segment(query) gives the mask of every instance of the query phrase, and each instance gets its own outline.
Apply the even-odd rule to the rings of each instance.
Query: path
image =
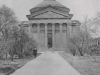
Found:
[[[50,52],[46,52],[48,53],[44,53],[40,55],[40,56],[35,59],[34,59],[21,68],[17,70],[17,71],[10,75],[80,75],[73,67],[69,65],[70,64],[66,62],[57,52],[54,53]]]

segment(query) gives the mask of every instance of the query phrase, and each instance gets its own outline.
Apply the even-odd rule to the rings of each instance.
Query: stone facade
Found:
[[[74,35],[77,35],[78,30],[79,32],[80,27],[80,23],[76,20],[71,20],[71,19],[73,16],[73,14],[69,14],[70,9],[62,5],[58,2],[55,0],[44,0],[44,1],[40,3],[40,4],[35,7],[31,9],[30,10],[30,15],[27,15],[27,19],[28,17],[29,21],[23,21],[21,25],[24,29],[29,35],[30,36],[36,40],[38,44],[38,47],[41,48],[65,48],[68,43],[69,42],[67,42],[70,37]]]

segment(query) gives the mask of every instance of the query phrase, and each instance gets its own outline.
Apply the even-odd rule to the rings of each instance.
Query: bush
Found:
[[[15,41],[11,49],[10,48],[10,53],[9,53],[12,58],[15,56],[13,55],[17,55],[20,57],[18,58],[23,58],[25,56],[31,56],[32,55],[32,51],[34,48],[35,45],[36,47],[36,43],[33,39],[29,38],[29,36],[22,30],[18,30],[20,31],[15,31],[13,35],[13,37],[15,40]]]
[[[24,54],[25,56],[29,56],[33,55],[33,51],[36,46],[36,45],[35,41],[31,40],[33,41],[30,40],[30,41],[26,43],[25,47],[23,48]]]
[[[70,53],[74,56],[75,56],[77,52],[76,51],[76,47],[71,43],[69,43],[68,46],[69,53]]]

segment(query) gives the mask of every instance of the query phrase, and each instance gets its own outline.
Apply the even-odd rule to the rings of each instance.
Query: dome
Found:
[[[37,5],[36,7],[42,7],[50,5],[53,6],[66,7],[64,6],[55,0],[44,0],[44,1]]]
[[[63,10],[70,11],[70,9],[66,7],[57,1],[55,0],[45,0],[43,1],[33,8],[31,9],[30,10],[31,13],[38,10],[46,7],[49,6],[55,7],[61,9],[63,8]]]

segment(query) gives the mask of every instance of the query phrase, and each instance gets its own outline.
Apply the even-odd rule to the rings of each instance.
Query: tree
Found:
[[[89,22],[89,29],[91,33],[95,34],[96,37],[94,38],[100,37],[99,32],[100,34],[100,29],[99,31],[100,25],[100,12],[97,12],[96,16],[90,19]],[[92,28],[91,29],[91,27],[92,27]]]
[[[81,24],[80,31],[79,30],[77,34],[79,35],[73,35],[69,40],[69,44],[72,44],[68,46],[72,54],[75,55],[77,52],[78,51],[82,57],[87,50],[90,38],[91,38],[91,36],[89,32],[89,29],[90,19],[88,19],[87,15],[84,19],[83,23]],[[71,47],[70,48],[70,46],[71,46]]]
[[[16,16],[15,18],[15,14],[13,10],[5,5],[2,5],[0,8],[0,30],[2,33],[4,38],[7,39],[8,37],[8,30],[12,27],[10,26],[14,25],[18,23]]]
[[[74,44],[70,42],[73,40],[71,38],[70,41],[67,47],[68,47],[69,50],[72,55],[75,56],[77,52],[76,53],[76,48]]]
[[[29,37],[25,32],[25,31],[21,29],[17,30],[14,29],[12,32],[13,32],[12,36],[14,37],[12,37],[14,40],[14,42],[12,47],[10,51],[10,55],[12,60],[13,60],[14,55],[18,55],[20,59],[21,58],[23,57],[27,54],[32,55],[28,53],[31,52],[31,53],[33,52],[29,50],[32,49],[33,51],[34,47],[35,45],[36,47],[36,43],[33,39],[29,38]]]
[[[11,39],[9,37],[9,31],[13,25],[14,25],[18,23],[17,18],[16,19],[15,14],[13,10],[5,5],[2,5],[0,8],[0,32],[2,32],[2,37],[3,37],[1,42],[0,40],[0,43],[2,47],[1,46],[1,51],[0,49],[1,53],[6,53],[6,58],[7,56],[7,54],[9,51],[10,46],[12,46],[11,43],[12,45]],[[3,44],[2,42],[3,40]],[[4,46],[2,46],[2,45],[3,45]]]
[[[13,10],[10,8],[4,5],[0,7],[0,32],[2,32],[2,37],[3,37],[1,41],[0,39],[0,52],[1,54],[0,55],[2,55],[6,54],[6,58],[7,57],[7,53],[9,53],[11,57],[12,62],[13,61],[14,55],[18,55],[20,57],[18,58],[23,57],[24,51],[25,50],[23,50],[25,46],[30,46],[26,44],[30,42],[35,43],[33,41],[29,41],[31,40],[26,33],[22,30],[21,29],[18,25],[19,22],[18,21]],[[36,46],[34,44],[31,46]]]
[[[71,50],[74,56],[76,54],[76,50],[78,50],[79,53],[80,53],[81,56],[84,56],[84,54],[86,51],[88,47],[88,40],[89,40],[89,37],[87,37],[87,35],[90,35],[84,31],[81,30],[81,31],[80,30],[77,36],[74,36],[71,38],[70,39],[69,42],[71,44],[70,50]],[[72,50],[73,48],[74,50]],[[74,51],[75,50],[75,51]]]

